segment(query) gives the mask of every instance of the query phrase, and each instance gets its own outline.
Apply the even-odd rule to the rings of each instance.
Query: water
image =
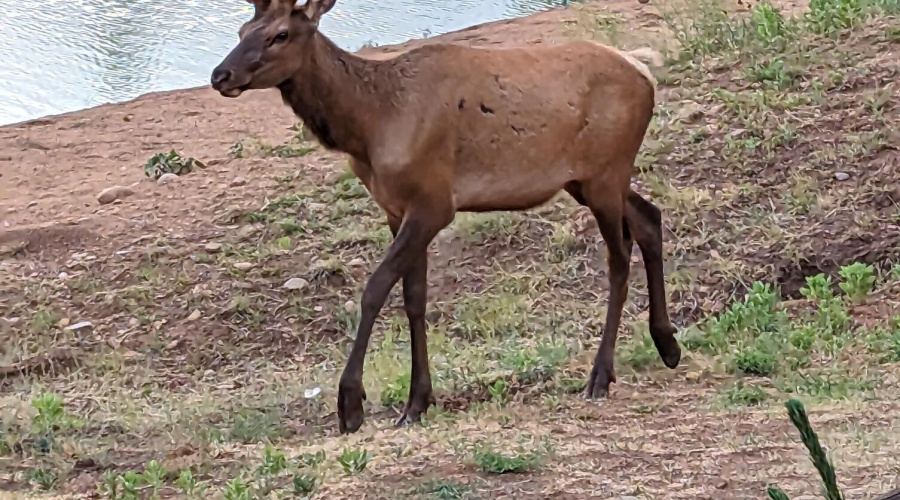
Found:
[[[236,44],[238,27],[252,16],[252,6],[244,0],[45,0],[38,2],[18,0],[0,0],[0,125],[131,99],[148,92],[207,85],[210,71]],[[323,18],[320,29],[344,49],[355,50],[368,43],[380,45],[396,43],[412,38],[435,35],[484,22],[519,16],[564,3],[563,0],[339,0],[334,9]]]

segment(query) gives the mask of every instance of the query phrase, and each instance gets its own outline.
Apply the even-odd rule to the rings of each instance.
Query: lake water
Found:
[[[236,43],[238,27],[252,16],[252,6],[243,0],[45,0],[40,1],[0,0],[0,125],[131,99],[148,92],[206,85],[211,70]],[[368,43],[382,45],[401,42],[410,38],[436,35],[484,22],[519,16],[563,4],[564,0],[339,0],[333,10],[323,18],[320,29],[344,49],[355,50]]]

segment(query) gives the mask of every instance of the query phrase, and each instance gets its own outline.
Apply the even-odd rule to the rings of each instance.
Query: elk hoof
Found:
[[[616,378],[612,367],[601,366],[601,362],[594,365],[588,380],[585,390],[585,397],[588,399],[598,399],[608,397],[610,384],[615,382]]]
[[[421,422],[421,416],[426,413],[428,408],[432,405],[437,403],[430,389],[426,392],[423,392],[422,395],[412,395],[407,403],[403,413],[396,422],[395,426],[400,427]]]
[[[360,428],[363,422],[364,418],[363,402],[366,398],[366,394],[360,383],[343,383],[339,384],[338,405],[339,429],[341,434],[354,433]]]
[[[672,324],[665,327],[657,329],[651,329],[651,336],[658,352],[665,365],[670,369],[674,369],[679,365],[681,357],[681,349],[675,337],[676,329]]]

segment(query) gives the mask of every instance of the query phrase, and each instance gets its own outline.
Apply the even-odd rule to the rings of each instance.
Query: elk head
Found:
[[[296,0],[248,0],[255,8],[254,17],[240,27],[238,44],[213,71],[211,77],[212,87],[225,97],[239,97],[243,91],[250,89],[263,89],[277,86],[290,78],[300,70],[304,60],[302,54],[310,49],[310,43],[317,30],[320,18],[334,6],[336,0],[308,0],[302,5],[296,5]]]

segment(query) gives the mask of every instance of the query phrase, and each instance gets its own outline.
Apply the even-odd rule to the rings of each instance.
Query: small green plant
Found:
[[[745,406],[752,406],[762,404],[768,397],[767,392],[757,385],[747,384],[742,380],[737,380],[730,386],[723,391],[722,395],[726,402],[732,405]]]
[[[305,466],[311,468],[315,467],[325,462],[326,458],[326,453],[322,450],[320,450],[315,453],[303,453],[298,457],[298,461]]]
[[[422,485],[416,489],[417,493],[428,495],[429,498],[433,498],[437,500],[461,500],[468,497],[467,492],[464,486],[443,480],[432,480]]]
[[[262,464],[258,467],[258,473],[262,475],[276,475],[287,468],[287,461],[283,452],[267,444],[264,449]]]
[[[651,336],[646,328],[636,329],[631,340],[623,345],[620,356],[625,363],[635,370],[642,370],[650,366],[657,361],[658,355]]]
[[[144,166],[144,172],[146,176],[155,179],[159,179],[163,174],[171,173],[177,175],[183,175],[194,171],[195,167],[200,168],[206,168],[203,163],[193,158],[187,157],[183,157],[173,149],[168,153],[159,153],[151,157]]]
[[[185,495],[199,498],[203,497],[204,493],[208,486],[203,482],[197,481],[193,474],[189,469],[186,469],[181,471],[181,472],[176,480],[175,485],[182,490]]]
[[[872,266],[863,264],[858,262],[847,266],[843,266],[840,270],[839,273],[843,280],[839,286],[853,303],[859,304],[864,302],[873,288],[876,280],[874,270]]]
[[[814,431],[811,426],[802,403],[795,399],[791,399],[786,404],[790,420],[800,433],[801,440],[809,452],[813,465],[819,473],[822,483],[822,492],[825,500],[844,500],[844,496],[837,484],[834,468]],[[788,500],[787,495],[775,485],[770,485],[767,490],[768,495],[771,500]]]
[[[403,372],[395,378],[387,383],[382,390],[381,395],[381,404],[387,407],[396,406],[403,404],[410,390],[411,376],[410,372]]]
[[[59,429],[62,425],[64,419],[65,413],[63,405],[63,399],[59,396],[50,392],[45,392],[32,401],[32,407],[37,410],[37,414],[32,420],[34,432],[38,434],[44,434]]]
[[[299,472],[293,475],[291,483],[291,491],[295,496],[302,497],[306,497],[313,493],[316,489],[317,479],[315,475],[308,473],[299,473]]]
[[[787,322],[787,315],[779,303],[779,293],[768,284],[757,282],[752,285],[743,301],[733,303],[731,307],[717,317],[711,319],[706,326],[706,334],[692,338],[688,344],[714,351],[722,350],[731,344],[734,337],[745,336],[755,337],[767,333],[773,333],[782,330]]]
[[[766,337],[760,337],[752,344],[740,350],[734,358],[734,367],[745,373],[766,376],[773,374],[778,367],[777,347],[772,340]]]
[[[493,474],[521,473],[536,469],[542,465],[544,459],[543,455],[535,451],[527,451],[520,448],[514,455],[506,455],[486,445],[476,447],[473,454],[473,459],[477,467],[483,472]]]
[[[777,486],[773,485],[769,485],[767,488],[767,494],[771,500],[790,500],[788,496],[781,490]]]
[[[55,471],[47,467],[38,467],[28,471],[26,476],[28,481],[35,484],[43,490],[51,490],[59,482],[59,476]]]
[[[285,436],[285,430],[282,424],[280,413],[273,409],[242,409],[234,414],[234,421],[229,436],[231,440],[246,443],[254,443],[264,441],[272,441]]]
[[[792,84],[793,76],[786,70],[783,59],[775,58],[770,60],[758,61],[751,65],[746,67],[744,71],[746,78],[752,81],[769,83],[779,88],[783,89],[788,87]]]
[[[492,400],[502,404],[507,401],[509,394],[509,387],[507,382],[502,378],[498,378],[493,383],[488,386],[488,391]]]
[[[105,494],[109,500],[117,500],[118,498],[119,475],[112,469],[107,469],[102,476],[103,483],[101,489],[101,493]]]
[[[262,462],[255,472],[255,478],[257,486],[258,494],[264,497],[268,495],[274,488],[273,483],[274,478],[288,467],[288,462],[283,452],[268,445],[266,445],[264,449]]]
[[[830,278],[821,274],[806,278],[807,285],[800,289],[801,294],[808,299],[816,302],[817,312],[811,323],[800,328],[815,330],[815,333],[805,331],[807,335],[821,337],[825,343],[825,347],[833,352],[840,349],[847,339],[847,334],[852,321],[840,298],[834,296],[832,289],[832,283]]]
[[[681,48],[681,59],[694,59],[725,51],[740,49],[747,43],[752,34],[750,27],[746,20],[733,18],[716,0],[700,0],[695,2],[681,2],[676,6],[670,5],[667,11],[661,12],[663,19],[674,34]]]
[[[806,278],[806,287],[801,287],[800,291],[801,295],[810,300],[819,302],[833,298],[832,283],[831,278],[822,274],[817,275]]]
[[[253,492],[249,485],[240,477],[236,477],[227,483],[222,491],[225,500],[251,500],[253,497]]]
[[[137,500],[138,496],[137,488],[143,484],[143,476],[134,471],[128,470],[121,476],[122,486],[122,495],[120,498],[123,500]]]
[[[829,34],[851,28],[857,22],[865,16],[860,0],[810,0],[809,9],[806,14],[806,20],[808,25],[813,32],[821,34]]]
[[[796,350],[803,352],[808,352],[816,342],[818,333],[814,325],[806,323],[797,326],[791,330],[788,336],[788,341]]]
[[[243,140],[239,140],[230,147],[229,150],[228,155],[232,158],[236,159],[240,159],[244,157],[244,151],[245,149]]]
[[[284,144],[273,146],[262,144],[259,145],[259,152],[262,157],[297,158],[305,156],[316,149],[309,145],[287,143]]]
[[[142,475],[143,481],[151,487],[151,498],[158,498],[158,493],[164,482],[167,472],[165,468],[160,465],[156,460],[151,460],[147,465]]]
[[[792,31],[787,22],[782,14],[777,8],[767,1],[763,1],[754,5],[751,15],[751,24],[755,31],[756,39],[765,44],[770,45],[779,40],[788,36]]]
[[[356,449],[352,450],[345,447],[342,453],[337,459],[338,462],[348,475],[352,475],[357,474],[365,470],[372,457],[366,449]]]

